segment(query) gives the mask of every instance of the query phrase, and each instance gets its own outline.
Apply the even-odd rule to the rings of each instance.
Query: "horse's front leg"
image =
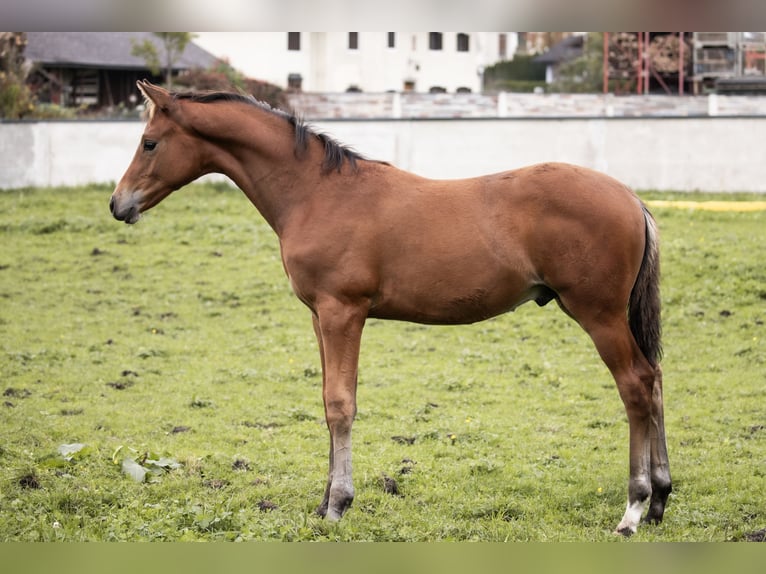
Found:
[[[326,421],[330,435],[330,447],[328,479],[323,501],[316,511],[330,520],[339,520],[353,501],[351,430],[356,411],[356,394],[358,363],[361,336],[366,316],[366,309],[342,304],[334,300],[317,306],[314,323],[318,339],[323,371],[323,397]]]

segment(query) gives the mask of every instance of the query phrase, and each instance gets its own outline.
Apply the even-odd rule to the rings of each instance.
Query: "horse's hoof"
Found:
[[[629,527],[622,527],[624,528],[619,528],[614,531],[615,536],[616,535],[620,535],[626,538],[628,538],[635,534],[636,530],[634,530]]]

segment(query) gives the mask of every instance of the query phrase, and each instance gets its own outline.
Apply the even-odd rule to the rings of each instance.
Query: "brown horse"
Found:
[[[449,181],[428,180],[382,162],[368,161],[325,135],[315,133],[294,117],[242,95],[219,93],[172,93],[145,82],[139,82],[150,114],[136,154],[110,199],[113,217],[131,224],[173,191],[209,172],[225,173],[244,192],[279,237],[283,265],[295,294],[311,311],[321,358],[325,415],[330,436],[329,475],[318,514],[337,521],[352,503],[351,429],[356,410],[357,369],[362,329],[368,317],[436,324],[466,324],[496,316],[532,299],[541,306],[553,300],[589,334],[611,372],[627,413],[630,434],[628,504],[617,531],[625,535],[634,533],[648,504],[647,522],[661,522],[671,486],[663,417],[660,330],[659,269],[657,231],[653,219],[636,195],[618,181],[589,169],[558,163],[546,163],[478,178]]]

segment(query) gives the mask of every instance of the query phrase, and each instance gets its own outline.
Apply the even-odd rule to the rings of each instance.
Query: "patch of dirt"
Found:
[[[402,476],[403,475],[411,473],[414,469],[414,465],[417,463],[411,459],[406,458],[401,461],[403,465],[399,472]]]
[[[232,470],[251,471],[251,466],[247,461],[243,459],[236,459],[232,464]]]
[[[115,381],[106,383],[108,386],[117,390],[124,390],[134,385],[134,382],[130,381]]]
[[[396,480],[384,474],[383,474],[380,481],[385,492],[394,496],[401,496]]]
[[[760,530],[745,534],[744,539],[750,542],[766,542],[766,528]]]
[[[211,479],[203,481],[204,486],[215,490],[219,490],[229,485],[229,481],[222,479]]]
[[[188,426],[179,425],[179,426],[172,427],[174,428],[170,431],[172,433],[170,434],[175,434],[187,432],[191,430]]]
[[[264,499],[258,503],[258,507],[262,512],[266,512],[278,509],[278,505],[268,500]]]
[[[39,480],[32,472],[23,476],[18,480],[18,484],[25,489],[37,489],[41,488]]]
[[[8,388],[3,392],[3,396],[7,397],[22,398],[26,398],[32,395],[31,390],[25,389]]]
[[[395,435],[390,438],[395,442],[399,444],[407,444],[411,445],[415,443],[416,437],[408,437],[399,435]]]

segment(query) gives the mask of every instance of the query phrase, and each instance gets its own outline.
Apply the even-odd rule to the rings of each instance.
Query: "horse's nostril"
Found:
[[[113,195],[110,199],[109,206],[111,214],[112,213],[114,213],[114,211],[115,201]]]

